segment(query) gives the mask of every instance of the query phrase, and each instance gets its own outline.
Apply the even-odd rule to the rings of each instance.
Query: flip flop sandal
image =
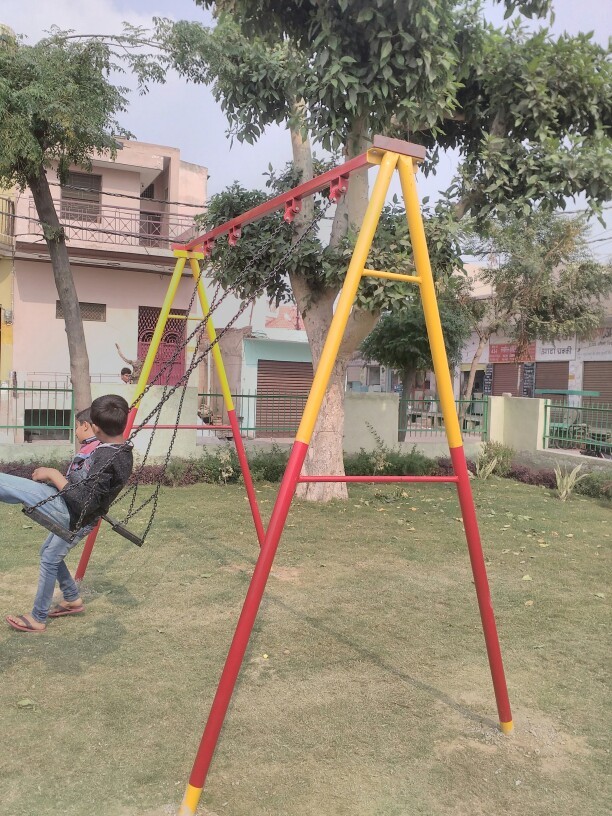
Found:
[[[21,625],[13,621],[8,617],[5,620],[11,627],[17,631],[25,632],[30,633],[41,633],[45,631],[46,627],[44,629],[40,629],[34,628],[25,616],[19,615],[17,618],[21,620],[24,623]]]
[[[76,607],[67,607],[62,604],[58,604],[48,613],[48,617],[52,618],[70,615],[75,614],[79,614],[84,612],[84,605]]]

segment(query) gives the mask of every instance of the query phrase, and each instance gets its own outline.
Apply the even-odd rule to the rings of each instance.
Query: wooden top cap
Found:
[[[379,135],[375,135],[373,141],[372,149],[378,149],[382,150],[410,156],[420,160],[424,160],[426,156],[426,147],[399,139],[390,138]]]

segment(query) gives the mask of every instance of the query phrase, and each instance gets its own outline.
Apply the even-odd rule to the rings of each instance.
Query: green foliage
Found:
[[[97,40],[73,42],[57,35],[31,46],[18,44],[13,48],[0,48],[0,184],[10,186],[15,183],[22,187],[40,176],[42,169],[57,160],[60,179],[72,163],[88,169],[94,152],[117,154],[116,135],[129,135],[120,128],[115,119],[116,114],[125,109],[124,89],[109,84],[108,76],[113,67],[109,48]]]
[[[586,244],[586,225],[583,218],[554,215],[540,210],[526,218],[490,223],[480,254],[484,257],[497,257],[497,263],[490,264],[481,272],[481,278],[493,288],[496,312],[505,317],[506,328],[521,349],[535,339],[553,340],[574,335],[585,337],[600,325],[603,315],[602,299],[612,291],[612,268],[595,261]]]
[[[248,457],[251,474],[254,481],[280,482],[285,471],[289,456],[289,450],[280,448],[277,444],[273,444],[270,450],[264,450],[251,453]]]
[[[201,481],[216,484],[227,484],[239,482],[241,475],[241,471],[236,451],[233,446],[224,446],[211,451],[205,451],[201,458],[193,461],[193,471],[196,477],[196,481]]]
[[[209,83],[228,116],[231,134],[251,142],[259,137],[268,123],[286,121],[296,123],[294,102],[304,100],[303,130],[327,147],[353,149],[353,144],[375,132],[410,138],[429,147],[430,169],[443,151],[458,149],[462,162],[456,181],[447,192],[448,203],[459,218],[468,212],[482,222],[492,216],[524,215],[537,203],[549,209],[563,208],[567,198],[583,192],[595,210],[612,192],[612,152],[610,148],[610,123],[612,119],[611,67],[605,50],[586,35],[553,37],[547,29],[531,32],[514,19],[503,29],[485,23],[482,3],[454,0],[398,2],[394,0],[334,0],[328,3],[267,0],[200,0],[200,6],[213,7],[219,15],[218,27],[209,31],[196,23],[159,21],[156,35],[167,50],[171,66],[192,80]],[[549,11],[550,0],[506,0],[506,11],[541,17]]]
[[[514,451],[511,447],[498,442],[488,440],[483,443],[478,459],[482,467],[486,466],[489,461],[497,460],[492,472],[501,477],[506,477],[510,473]]]
[[[595,498],[603,498],[612,499],[612,470],[608,469],[603,471],[596,470],[583,474],[583,478],[575,485],[575,493]]]
[[[475,465],[475,471],[477,478],[478,478],[484,481],[494,472],[498,462],[497,457],[489,458],[481,451],[478,456]]]
[[[554,469],[556,481],[556,490],[558,498],[562,501],[566,501],[572,494],[577,484],[585,478],[586,474],[579,474],[582,468],[582,464],[578,464],[570,471],[566,468],[561,469],[560,465],[556,464]]]
[[[406,303],[395,311],[383,316],[361,347],[364,357],[401,371],[419,371],[432,369],[433,364],[423,311],[421,304],[415,301]],[[470,333],[470,328],[464,314],[452,300],[442,299],[439,304],[440,313],[449,364],[454,364],[460,359],[461,351]]]

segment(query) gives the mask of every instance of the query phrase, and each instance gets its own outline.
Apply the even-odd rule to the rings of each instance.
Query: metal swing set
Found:
[[[249,211],[183,245],[173,246],[177,262],[138,384],[138,395],[128,418],[125,438],[130,438],[155,357],[187,261],[195,281],[209,343],[220,382],[229,423],[241,465],[260,548],[256,564],[179,811],[179,816],[194,816],[228,708],[297,485],[308,482],[384,483],[441,482],[456,484],[501,729],[507,735],[514,728],[476,514],[455,403],[415,179],[418,165],[425,157],[425,148],[408,142],[376,136],[369,151]],[[336,202],[345,194],[352,173],[376,165],[379,169],[311,388],[267,528],[263,527],[223,362],[211,316],[216,303],[208,304],[199,263],[209,255],[214,242],[227,235],[230,246],[240,239],[241,228],[276,211],[283,211],[283,220],[291,222],[299,211],[304,198],[326,190],[329,202]],[[443,418],[454,472],[449,476],[301,476],[301,472],[330,377],[362,277],[369,277],[406,282],[417,286],[424,312]],[[366,263],[393,175],[399,173],[413,253],[415,274],[404,274],[366,268]],[[89,536],[76,576],[82,579],[97,530]],[[135,431],[149,426],[150,415]],[[320,214],[307,229],[315,227]],[[203,355],[195,355],[196,365]]]

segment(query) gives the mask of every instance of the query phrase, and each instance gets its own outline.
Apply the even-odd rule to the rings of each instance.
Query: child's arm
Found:
[[[68,481],[64,475],[58,470],[54,468],[40,467],[33,472],[32,477],[33,481],[51,483],[58,491],[63,489],[68,483]]]

